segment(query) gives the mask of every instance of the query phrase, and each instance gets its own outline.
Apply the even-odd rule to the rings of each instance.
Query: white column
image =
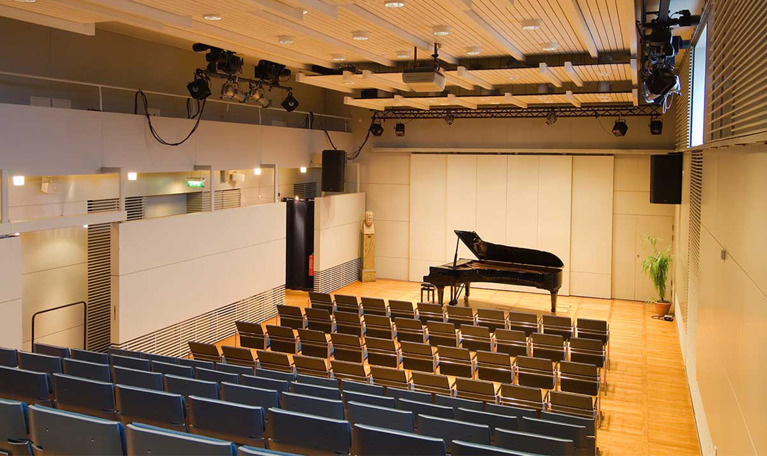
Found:
[[[0,180],[2,181],[0,185],[0,223],[9,223],[9,176],[7,170],[0,170]]]

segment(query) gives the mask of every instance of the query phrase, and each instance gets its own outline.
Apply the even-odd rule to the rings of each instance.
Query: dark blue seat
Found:
[[[493,446],[479,444],[457,440],[453,440],[451,447],[451,456],[504,456],[508,455],[515,456],[536,456],[531,453],[524,452],[517,452],[510,450]]]
[[[146,359],[128,356],[110,355],[112,365],[137,370],[151,371],[151,365],[150,361]]]
[[[296,380],[296,373],[291,373],[283,372],[260,368],[256,368],[256,377],[262,377],[269,378],[279,380],[289,381],[291,382]]]
[[[183,395],[188,401],[188,397],[192,395],[205,398],[218,399],[219,395],[219,384],[215,382],[193,379],[185,377],[181,377],[170,375],[165,375],[165,391],[171,393]]]
[[[306,384],[308,384],[330,388],[334,388],[338,389],[338,380],[331,378],[322,377],[310,375],[297,374],[296,378],[296,382]]]
[[[347,417],[351,425],[362,424],[408,432],[415,432],[415,418],[412,412],[383,407],[351,401],[347,403]]]
[[[487,425],[493,430],[498,429],[517,430],[519,427],[519,422],[517,417],[473,410],[458,408],[456,412],[456,420],[464,421]]]
[[[33,348],[33,352],[35,353],[64,358],[70,357],[70,349],[66,347],[62,347],[48,344],[35,343]]]
[[[241,366],[232,364],[222,363],[217,363],[214,369],[221,372],[232,373],[239,375],[254,375],[254,368],[252,367]]]
[[[144,356],[147,360],[151,361],[155,361],[170,364],[179,364],[179,358],[174,357],[149,353],[145,353]]]
[[[423,392],[402,389],[396,388],[386,387],[386,395],[390,397],[397,399],[406,399],[412,401],[419,402],[432,403],[432,394]]]
[[[484,411],[484,403],[481,401],[477,401],[468,399],[452,397],[443,395],[435,395],[435,404],[453,408],[454,409],[462,408],[480,411]]]
[[[485,411],[491,413],[502,415],[510,416],[514,416],[518,418],[525,417],[537,418],[537,414],[536,410],[518,407],[487,403]]]
[[[119,422],[66,411],[53,409],[32,404],[29,408],[30,439],[34,442],[34,447],[41,449],[43,453],[65,455],[108,455],[121,456],[125,454],[125,437],[123,425]]]
[[[113,355],[128,357],[145,358],[145,354],[142,352],[135,351],[117,348],[109,347],[107,352],[110,356]]]
[[[351,449],[351,428],[347,421],[327,418],[273,408],[267,411],[267,427],[266,434],[269,438],[268,447],[273,450],[292,452],[302,454],[349,454]]]
[[[505,448],[516,451],[546,455],[569,456],[573,456],[575,451],[573,441],[523,432],[500,429],[496,429],[495,436],[495,446]]]
[[[189,428],[192,433],[234,442],[239,445],[249,445],[264,446],[265,442],[263,434],[265,427],[265,413],[262,407],[240,404],[192,396],[189,399]]]
[[[411,433],[359,424],[355,424],[354,429],[355,448],[359,456],[413,455],[446,455],[446,450],[445,442],[441,439],[419,435]]]
[[[293,382],[290,387],[290,392],[305,395],[335,400],[341,400],[341,391],[337,388],[331,388],[309,384]]]
[[[253,387],[275,390],[281,393],[290,391],[290,384],[288,381],[262,377],[247,376],[243,375],[241,378],[241,384]]]
[[[107,382],[112,382],[112,378],[110,366],[107,364],[101,364],[68,358],[63,359],[63,373],[67,375],[98,381]]]
[[[51,397],[51,380],[48,374],[20,369],[0,366],[0,397],[5,399],[21,401],[31,404],[37,404],[47,406],[52,406]]]
[[[347,402],[352,401],[389,408],[396,409],[396,399],[389,397],[363,393],[352,391],[345,391],[343,397],[344,401]]]
[[[185,420],[185,401],[182,395],[117,384],[115,389],[117,406],[120,419],[125,425],[135,421],[172,429],[186,431]]]
[[[56,408],[112,420],[117,420],[116,403],[113,384],[60,374],[54,374],[54,389],[56,400]]]
[[[488,445],[490,444],[491,430],[488,425],[477,424],[449,419],[441,418],[425,415],[419,415],[416,417],[418,434],[443,439],[448,447],[453,440],[459,440]]]
[[[194,360],[196,359],[178,358],[178,364],[185,366],[190,366],[194,368],[202,368],[211,370],[215,369],[215,365],[212,361]]]
[[[273,407],[279,407],[279,401],[280,393],[275,390],[259,388],[225,382],[221,382],[221,399],[225,401],[263,407],[266,410]]]
[[[163,380],[163,375],[164,374],[115,366],[112,368],[113,372],[113,381],[117,384],[133,386],[161,391],[164,389]]]
[[[452,407],[446,407],[422,402],[418,402],[405,399],[396,399],[397,409],[411,411],[417,415],[422,414],[437,417],[450,419],[454,418],[454,411]]]
[[[70,349],[70,357],[76,360],[89,362],[103,364],[109,364],[110,361],[108,353],[103,353],[85,350],[77,349]]]
[[[19,368],[22,369],[37,372],[42,372],[50,375],[56,373],[63,373],[62,359],[60,357],[20,351],[19,350],[18,355]]]
[[[195,368],[195,378],[201,380],[217,382],[218,383],[223,382],[236,383],[240,383],[240,377],[238,374],[223,372],[207,369],[199,368]]]
[[[526,432],[564,439],[572,440],[575,447],[575,451],[580,452],[585,451],[589,454],[594,455],[596,449],[593,445],[593,438],[590,442],[587,436],[586,427],[572,424],[525,417],[520,420],[520,430]]]
[[[151,361],[151,371],[169,375],[173,375],[179,377],[194,378],[194,372],[193,368],[189,366],[185,366],[157,361]]]
[[[11,367],[17,367],[18,363],[17,354],[17,349],[12,349],[4,348],[0,347],[0,366]]]
[[[290,453],[267,449],[263,448],[244,446],[239,446],[237,452],[237,456],[297,456],[301,456],[295,453]]]
[[[283,409],[296,412],[335,419],[344,419],[344,405],[342,401],[323,398],[292,393],[282,393],[281,400]]]
[[[31,455],[31,446],[28,439],[28,411],[27,404],[23,402],[0,399],[0,453],[4,452],[13,455]]]
[[[576,416],[543,411],[541,414],[541,419],[551,421],[573,424],[586,427],[587,436],[596,436],[596,424],[594,419]]]
[[[368,383],[357,382],[345,379],[341,380],[341,388],[344,392],[348,391],[352,391],[372,395],[377,395],[381,396],[385,395],[385,390],[383,386],[379,385],[375,385]]]
[[[232,442],[165,429],[141,423],[135,423],[127,426],[127,452],[131,455],[147,454],[168,455],[213,456],[235,456],[236,448]]]

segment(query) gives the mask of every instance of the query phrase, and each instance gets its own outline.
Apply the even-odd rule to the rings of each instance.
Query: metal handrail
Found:
[[[86,349],[87,335],[87,303],[84,301],[80,301],[71,303],[52,308],[39,311],[33,314],[32,318],[31,335],[31,351],[34,352],[35,340],[35,323],[36,317],[40,314],[46,313],[82,304],[83,306],[83,349]]]

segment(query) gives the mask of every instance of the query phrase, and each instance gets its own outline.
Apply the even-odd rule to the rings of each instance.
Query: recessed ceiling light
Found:
[[[352,34],[352,38],[355,40],[360,41],[364,41],[369,39],[369,35],[367,31],[353,31]]]
[[[490,97],[482,97],[481,100],[486,102],[489,101],[490,101]]]
[[[302,14],[304,15],[308,14],[308,10],[304,9],[302,9]]]
[[[35,3],[38,1],[36,0],[14,0],[15,2],[22,3]]]
[[[601,72],[600,71],[600,76],[604,77],[608,77],[612,75],[612,73],[609,69]]]
[[[290,45],[294,44],[295,40],[294,36],[281,35],[279,36],[278,37],[278,42],[281,44],[286,45]]]
[[[481,54],[481,47],[479,46],[471,46],[466,48],[465,53],[472,56]]]
[[[547,42],[541,43],[541,49],[544,51],[553,51],[557,49],[559,44],[555,41],[550,41],[552,42]]]
[[[542,20],[538,19],[527,19],[529,20],[524,20],[520,23],[523,30],[532,31],[537,30],[541,27],[542,23]]]
[[[344,80],[343,83],[345,85],[351,86],[356,84],[356,82],[351,80]]]
[[[401,51],[396,51],[396,57],[402,59],[406,59],[411,57],[410,51],[406,50],[399,50]]]
[[[254,175],[258,176],[262,174],[262,170],[259,166],[259,168],[254,168],[253,173],[254,171]]]
[[[331,57],[332,61],[340,62],[346,60],[345,56],[342,54],[332,54]]]
[[[397,1],[385,0],[384,2],[384,6],[388,8],[401,8],[405,6],[405,2],[403,1]]]
[[[219,14],[214,13],[211,13],[203,15],[203,17],[205,20],[214,21],[218,21],[222,20],[222,16]]]
[[[137,179],[137,172],[128,172],[127,175],[127,180],[132,181],[136,181]]]
[[[519,76],[517,75],[512,75],[508,77],[508,80],[514,81],[519,79]]]
[[[445,36],[449,35],[450,31],[450,27],[446,25],[436,25],[438,26],[434,26],[432,30],[434,35],[439,36]]]

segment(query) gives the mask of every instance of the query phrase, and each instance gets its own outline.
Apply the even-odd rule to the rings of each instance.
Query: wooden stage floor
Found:
[[[611,367],[608,373],[608,386],[602,397],[603,423],[598,432],[597,441],[602,455],[700,455],[698,437],[675,323],[652,319],[653,307],[642,302],[561,296],[558,301],[559,315],[608,320],[611,332]],[[549,294],[520,293],[472,288],[469,306],[475,307],[511,309],[541,313],[550,313]],[[335,293],[403,300],[415,302],[420,300],[420,283],[387,280],[380,280],[370,283],[353,283]],[[304,307],[308,305],[308,293],[288,290],[286,294],[286,304]],[[221,342],[234,345],[234,337]]]

